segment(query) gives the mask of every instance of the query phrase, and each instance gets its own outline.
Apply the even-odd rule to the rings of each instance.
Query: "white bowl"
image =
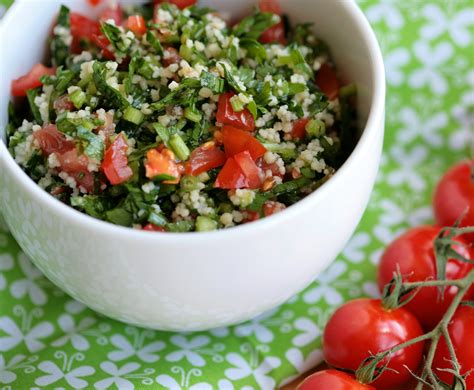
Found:
[[[281,5],[293,22],[315,22],[315,32],[329,44],[338,67],[347,79],[357,82],[359,94],[359,111],[362,134],[356,149],[332,179],[308,197],[281,213],[265,219],[227,230],[207,233],[161,234],[132,230],[96,220],[61,203],[42,190],[17,165],[5,147],[5,130],[11,80],[25,73],[43,57],[46,39],[60,4],[64,3],[77,11],[90,14],[97,11],[87,7],[86,1],[68,0],[17,0],[7,14],[0,29],[0,125],[2,142],[0,142],[0,204],[2,213],[18,243],[47,277],[70,295],[93,309],[110,317],[129,323],[156,329],[180,331],[202,330],[244,321],[283,302],[309,284],[340,252],[352,234],[366,207],[379,165],[383,140],[384,124],[385,84],[382,56],[374,34],[362,13],[352,0],[335,1],[319,0],[282,0]],[[240,16],[250,11],[256,0],[207,0],[200,3]]]

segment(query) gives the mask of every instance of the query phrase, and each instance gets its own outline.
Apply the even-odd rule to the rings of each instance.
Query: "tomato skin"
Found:
[[[283,21],[280,22],[269,28],[261,34],[260,39],[259,37],[259,42],[266,44],[274,43],[278,43],[282,45],[286,45],[287,41],[285,35],[285,27]]]
[[[63,153],[71,150],[75,148],[75,142],[67,140],[65,135],[59,131],[55,125],[50,124],[45,126],[41,129],[33,133],[33,136],[39,144],[42,152],[48,156],[54,152]]]
[[[228,158],[224,166],[218,175],[215,184],[215,188],[228,189],[233,189],[248,188],[249,185],[247,177],[244,174],[235,160],[236,159],[232,158]]]
[[[356,370],[364,359],[373,354],[386,350],[396,345],[419,336],[423,334],[421,326],[415,316],[403,308],[390,310],[384,309],[381,304],[381,300],[363,298],[350,301],[337,309],[326,326],[323,337],[323,351],[327,363],[338,368]],[[419,343],[401,350],[391,356],[388,366],[399,373],[387,370],[372,384],[378,389],[385,389],[405,382],[412,377],[405,365],[413,372],[417,369],[422,359],[423,343]]]
[[[141,36],[147,32],[147,29],[145,19],[140,15],[133,15],[128,17],[126,25],[127,25],[127,28],[131,30],[135,35],[140,36]]]
[[[276,0],[260,0],[259,3],[259,8],[261,12],[267,12],[279,15],[282,15],[282,10],[278,1]]]
[[[332,369],[327,369],[315,373],[307,377],[303,382],[299,384],[296,390],[370,390],[375,389],[373,386],[360,383],[347,373]]]
[[[306,135],[306,125],[308,124],[309,120],[308,118],[301,118],[294,122],[293,127],[291,134],[292,138],[300,139],[304,139]]]
[[[129,179],[133,176],[133,171],[128,165],[128,160],[127,155],[128,145],[123,134],[121,132],[116,138],[112,144],[107,149],[104,154],[104,158],[101,167],[110,183],[113,185],[121,184]]]
[[[149,223],[143,227],[143,230],[147,231],[160,232],[166,232],[166,231],[163,227],[159,226]]]
[[[231,102],[231,98],[237,94],[232,92],[228,92],[220,95],[218,103],[218,108],[217,112],[216,117],[217,122],[227,125],[233,126],[237,128],[251,132],[255,130],[255,122],[253,117],[249,110],[245,108],[239,112],[235,112],[232,107]]]
[[[260,187],[261,183],[258,166],[256,165],[249,152],[246,150],[239,153],[234,156],[235,161],[239,166],[242,171],[246,177],[248,181],[248,188],[252,189],[256,189]]]
[[[324,63],[321,67],[317,73],[315,81],[316,85],[321,89],[323,93],[327,95],[329,100],[335,100],[339,95],[339,82],[335,70],[331,66],[326,63]]]
[[[167,67],[172,64],[178,64],[180,63],[182,59],[178,52],[175,48],[171,47],[168,47],[165,51],[165,55],[162,60],[163,66]]]
[[[92,173],[88,169],[89,159],[84,155],[79,155],[77,149],[75,148],[64,153],[56,153],[58,159],[60,163],[60,170],[66,173],[75,179],[78,187],[83,187],[88,192],[92,192],[94,188],[94,179]]]
[[[471,178],[471,170],[474,169],[474,159],[460,162],[448,170],[437,185],[434,195],[433,204],[436,222],[441,226],[453,226],[456,220],[460,218],[463,213],[468,210],[460,224],[461,227],[470,226],[474,226],[474,179]],[[474,244],[474,233],[464,235],[462,236]]]
[[[100,17],[101,22],[102,21],[106,21],[111,19],[114,20],[116,25],[118,26],[122,25],[123,19],[123,11],[120,5],[115,5],[107,8],[103,11]]]
[[[77,40],[85,39],[92,40],[93,35],[99,35],[101,34],[99,21],[98,22],[76,12],[70,12],[71,35]]]
[[[255,161],[266,153],[266,148],[254,137],[247,132],[231,126],[224,126],[222,129],[223,141],[225,152],[228,157],[231,157],[239,153],[247,150]]]
[[[167,175],[172,176],[176,179],[170,180],[166,180],[162,182],[165,184],[178,184],[180,180],[182,172],[182,167],[177,163],[175,158],[174,153],[167,149],[160,150],[156,149],[150,149],[147,153],[145,164],[146,173],[146,177],[151,179],[157,176],[162,175]]]
[[[456,311],[448,327],[448,331],[459,363],[461,367],[460,371],[461,375],[467,374],[474,366],[474,308],[462,305]],[[451,357],[444,337],[442,337],[437,347],[432,367],[436,375],[445,383],[451,384],[454,378],[452,374],[438,370],[452,367],[449,361]],[[466,379],[467,389],[474,389],[474,372],[471,372]]]
[[[271,171],[272,176],[276,176],[282,178],[280,179],[284,179],[285,173],[282,174],[278,165],[276,162],[268,164],[263,158],[259,158],[256,162],[258,167],[265,173],[269,170]]]
[[[101,50],[102,55],[105,59],[110,60],[115,60],[115,56],[112,51],[109,50],[109,46],[110,42],[106,36],[102,34],[98,35],[94,34],[91,38],[91,41],[98,46]]]
[[[30,71],[26,74],[16,79],[11,82],[11,92],[12,96],[19,97],[26,96],[27,91],[41,86],[42,84],[40,78],[45,75],[54,75],[56,72],[55,68],[49,68],[39,63],[34,65]]]
[[[385,285],[389,283],[398,267],[405,281],[423,281],[429,279],[436,279],[436,264],[434,248],[434,241],[442,228],[433,226],[422,226],[408,230],[389,245],[382,256],[378,269],[378,287],[382,291]],[[449,286],[445,291],[443,300],[438,300],[439,290],[435,287],[423,287],[408,304],[404,307],[415,315],[426,330],[430,330],[439,322],[451,303],[458,290],[456,286]],[[448,280],[460,279],[466,275],[474,266],[470,264],[454,259],[449,259],[447,265],[446,276]],[[458,253],[472,259],[468,248],[460,246],[455,248]],[[468,300],[474,293],[474,287],[465,295]],[[461,243],[465,243],[462,238],[456,238]]]
[[[54,101],[53,106],[54,110],[58,112],[59,113],[65,111],[71,111],[74,109],[74,105],[67,94],[60,97]]]
[[[186,164],[186,174],[196,176],[211,169],[216,168],[223,165],[226,161],[226,157],[224,152],[218,148],[213,144],[205,144],[193,150],[187,163]]]
[[[197,2],[197,0],[155,0],[155,4],[159,4],[165,2],[167,2],[176,5],[178,8],[183,9],[191,6],[196,4]]]
[[[266,217],[270,216],[276,213],[283,211],[286,207],[287,206],[282,203],[274,201],[266,201],[263,206],[263,212]]]
[[[88,0],[89,4],[95,7],[96,6],[100,4],[101,0]]]

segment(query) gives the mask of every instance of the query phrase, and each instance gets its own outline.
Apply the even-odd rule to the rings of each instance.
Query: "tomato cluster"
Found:
[[[321,371],[306,378],[299,386],[299,390],[328,390],[412,388],[408,383],[419,370],[424,360],[423,355],[428,345],[420,342],[399,350],[381,362],[377,367],[387,367],[378,378],[369,384],[357,379],[354,373],[364,360],[380,352],[386,351],[402,343],[420,336],[436,327],[450,306],[458,291],[457,286],[448,286],[441,295],[437,287],[421,287],[414,296],[409,295],[403,298],[410,300],[402,307],[388,308],[383,300],[363,298],[351,301],[336,310],[326,326],[323,337],[323,349],[326,362],[335,369]],[[434,242],[444,227],[454,225],[461,215],[460,226],[474,226],[474,160],[461,162],[449,170],[440,181],[435,191],[433,205],[437,226],[422,226],[413,228],[401,235],[388,246],[382,256],[378,271],[378,283],[381,293],[397,273],[401,274],[404,282],[421,282],[437,279],[437,271]],[[474,342],[474,306],[459,305],[449,324],[448,333],[468,389],[474,389]],[[432,369],[439,380],[450,386],[454,385],[455,377],[448,371],[452,369],[451,356],[445,338],[441,337],[434,356]],[[474,268],[473,264],[451,257],[446,264],[446,280],[462,279]],[[458,255],[470,259],[474,258],[474,238],[472,234],[465,234],[454,239],[460,244],[452,247]],[[474,300],[474,285],[466,291],[463,300]]]

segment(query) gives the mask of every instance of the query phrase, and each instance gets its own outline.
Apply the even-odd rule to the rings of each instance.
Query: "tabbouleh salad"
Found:
[[[106,9],[98,20],[93,20],[61,6],[50,40],[50,67],[38,64],[26,75],[12,82],[12,95],[18,97],[10,106],[9,149],[17,162],[38,185],[61,201],[93,217],[116,224],[145,230],[167,232],[208,231],[235,226],[279,212],[308,195],[330,178],[351,152],[356,139],[354,101],[355,88],[352,84],[341,87],[327,46],[313,35],[310,24],[291,26],[274,1],[262,1],[252,14],[232,25],[213,10],[196,6],[194,0],[174,0],[136,6],[112,6]]]

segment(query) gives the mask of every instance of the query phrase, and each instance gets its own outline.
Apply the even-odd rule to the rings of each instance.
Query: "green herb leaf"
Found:
[[[104,150],[104,143],[101,137],[95,134],[91,131],[81,126],[77,127],[77,137],[82,140],[85,144],[84,153],[89,157],[98,161],[102,161]]]
[[[65,64],[66,60],[70,53],[70,49],[68,44],[64,40],[64,36],[55,33],[51,41],[51,50],[53,65],[57,67]],[[70,31],[70,17],[69,19],[70,11],[66,6],[62,5],[60,9],[58,17],[56,26],[61,27],[66,32]]]
[[[38,107],[37,106],[34,101],[36,97],[40,95],[41,91],[41,88],[37,88],[35,89],[31,89],[27,91],[27,99],[32,113],[35,121],[40,125],[43,125],[43,121]]]
[[[110,86],[106,81],[107,74],[107,70],[104,63],[98,62],[100,61],[95,61],[93,65],[93,79],[98,91],[99,91],[105,100],[109,102],[112,108],[124,109],[129,106],[129,103],[125,97],[116,89]]]
[[[244,37],[254,39],[258,39],[262,33],[275,24],[274,14],[270,13],[260,13],[260,12],[253,15],[247,17],[241,20],[238,24],[233,27],[233,35],[240,37]]]
[[[209,88],[212,92],[216,94],[220,94],[223,92],[224,88],[224,80],[210,72],[204,71],[201,74],[201,86],[204,87]]]

